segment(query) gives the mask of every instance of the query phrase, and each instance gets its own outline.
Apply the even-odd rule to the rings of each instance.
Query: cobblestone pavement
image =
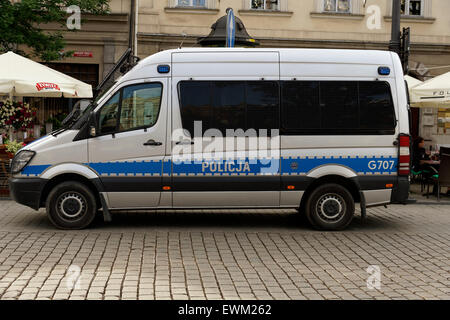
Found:
[[[43,210],[37,212],[9,201],[0,201],[0,298],[6,299],[331,299],[450,299],[450,205],[429,203],[404,206],[400,205],[368,209],[368,218],[362,222],[358,212],[348,230],[340,232],[314,232],[293,210],[247,210],[243,211],[223,210],[167,211],[113,214],[113,223],[104,223],[99,219],[91,229],[80,231],[62,231],[54,229],[48,221]],[[379,266],[381,273],[380,289],[368,289],[366,281],[370,275],[366,269],[371,265]],[[370,284],[376,284],[371,277]]]

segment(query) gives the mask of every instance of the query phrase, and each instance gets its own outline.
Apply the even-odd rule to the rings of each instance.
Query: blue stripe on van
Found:
[[[328,158],[322,157],[307,157],[302,159],[301,157],[282,158],[281,165],[281,171],[283,175],[292,175],[305,174],[315,168],[328,164],[335,164],[345,166],[351,169],[357,173],[370,174],[391,174],[397,172],[397,165],[398,159],[394,157],[366,157],[357,157],[353,158],[347,157],[332,157]]]
[[[173,161],[173,175],[179,176],[182,175],[233,175],[237,174],[242,175],[249,175],[266,174],[271,175],[280,173],[279,163],[279,159],[247,159],[211,160],[187,162],[181,162]]]
[[[127,162],[117,162],[95,163],[89,163],[89,166],[96,171],[99,175],[122,175],[120,174],[129,175],[144,175],[148,174],[153,175],[161,175],[162,169],[162,161],[133,161]]]
[[[106,162],[91,163],[87,164],[100,175],[112,176],[123,175],[132,176],[155,175],[155,176],[164,174],[177,176],[196,175],[219,175],[223,176],[240,175],[272,175],[276,174],[287,175],[295,175],[306,174],[313,169],[328,164],[333,164],[345,166],[353,170],[358,174],[370,175],[377,174],[393,174],[397,172],[398,158],[394,157],[331,157],[327,158],[323,157],[284,157],[280,160],[275,158],[271,159],[252,159],[206,160],[202,162],[180,162],[168,160],[148,161]],[[39,175],[51,165],[31,165],[26,167],[22,171],[22,175]]]
[[[22,168],[21,174],[28,176],[32,175],[37,176],[41,174],[48,168],[51,166],[49,165],[33,165],[29,166],[26,166],[23,170]]]
[[[162,171],[164,175],[171,175],[172,167],[172,161],[170,159],[166,159],[162,164]]]

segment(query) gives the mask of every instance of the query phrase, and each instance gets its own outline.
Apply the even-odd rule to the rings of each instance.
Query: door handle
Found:
[[[156,142],[155,140],[151,139],[146,142],[142,144],[145,146],[158,146],[162,145],[162,142]]]
[[[194,143],[194,141],[190,140],[184,140],[176,142],[176,145],[186,145],[190,144],[193,145]]]

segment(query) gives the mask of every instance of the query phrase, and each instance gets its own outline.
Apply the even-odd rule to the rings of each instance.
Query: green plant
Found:
[[[63,36],[63,31],[70,31],[66,25],[69,15],[64,8],[74,5],[78,6],[83,14],[87,13],[97,15],[107,14],[109,11],[109,0],[24,0],[20,1],[0,0],[0,52],[14,51],[19,54],[27,56],[26,51],[44,61],[58,60],[72,55],[72,51],[61,53],[65,46],[65,42]],[[54,29],[50,32],[42,28],[49,23],[54,23],[58,25],[60,30]],[[29,50],[22,50],[20,49],[28,46]]]
[[[6,152],[10,153],[15,154],[23,147],[26,145],[26,144],[22,142],[18,142],[15,140],[11,141],[6,141],[5,145],[6,147]]]

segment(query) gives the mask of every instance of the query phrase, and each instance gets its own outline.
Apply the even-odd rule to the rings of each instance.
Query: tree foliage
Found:
[[[82,15],[86,13],[99,15],[108,13],[109,8],[108,4],[109,0],[22,0],[18,1],[4,0],[0,0],[0,52],[12,51],[24,55],[26,54],[18,48],[23,44],[32,50],[32,54],[44,61],[57,60],[71,54],[67,52],[62,54],[65,44],[62,31],[69,31],[66,25],[68,15],[65,8],[75,4],[80,8]],[[44,24],[54,22],[58,23],[61,27],[61,31],[47,31],[43,29]]]

